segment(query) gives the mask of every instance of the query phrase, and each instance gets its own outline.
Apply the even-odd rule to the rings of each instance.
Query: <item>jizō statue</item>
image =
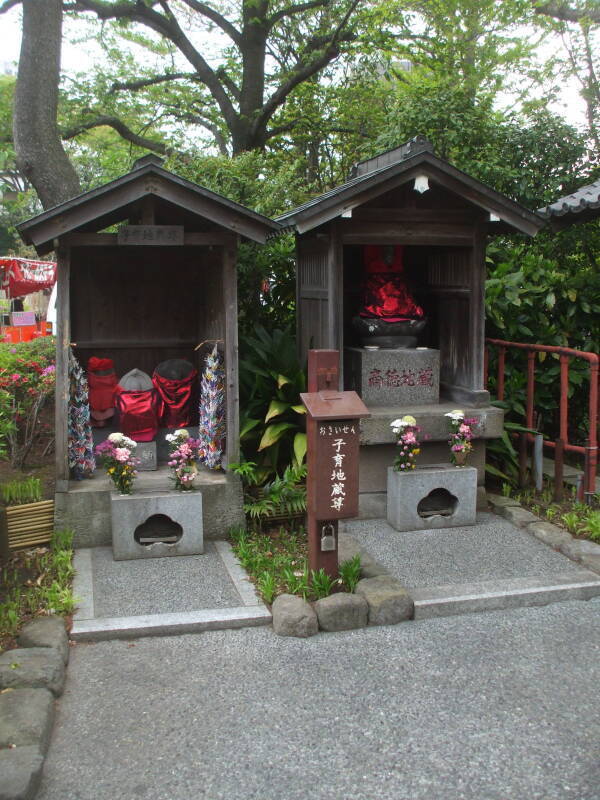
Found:
[[[353,326],[358,332],[364,345],[372,344],[387,347],[415,347],[418,335],[425,326],[426,320],[423,309],[415,302],[407,286],[404,274],[403,257],[404,250],[403,246],[368,245],[363,248],[363,261],[366,273],[365,278],[363,304],[357,317],[353,318]]]
[[[410,319],[421,319],[424,315],[423,309],[417,305],[409,292],[404,278],[403,255],[403,246],[389,246],[369,245],[364,247],[363,258],[367,276],[365,286],[365,304],[359,313],[361,317],[378,317],[390,322],[398,322]]]

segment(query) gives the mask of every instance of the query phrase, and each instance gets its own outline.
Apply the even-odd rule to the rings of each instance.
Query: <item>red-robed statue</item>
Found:
[[[403,255],[403,246],[389,246],[369,245],[364,247],[363,255],[366,272],[365,296],[364,305],[360,312],[360,317],[377,317],[390,322],[398,322],[410,319],[421,319],[424,315],[423,309],[416,304],[409,292],[404,278]]]

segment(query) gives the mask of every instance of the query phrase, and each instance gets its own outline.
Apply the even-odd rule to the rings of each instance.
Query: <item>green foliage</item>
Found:
[[[562,515],[561,516],[561,521],[570,533],[577,534],[580,523],[580,518],[579,514],[575,511],[569,511]]]
[[[252,522],[260,524],[274,518],[287,518],[302,514],[306,511],[306,488],[304,482],[306,475],[306,465],[295,465],[286,467],[282,476],[277,476],[270,482],[260,485],[261,472],[254,462],[243,462],[239,464],[232,464],[228,467],[242,478],[244,489],[244,511]]]
[[[254,336],[245,336],[240,345],[240,404],[242,411],[240,418],[240,439],[244,459],[257,464],[258,482],[262,483],[269,476],[278,474],[288,465],[298,465],[303,462],[306,450],[304,411],[299,395],[305,389],[306,381],[305,374],[298,362],[294,338],[286,331],[275,330],[271,333],[257,325]]]
[[[530,243],[497,242],[489,247],[490,267],[486,286],[487,336],[512,341],[564,346],[597,353],[600,348],[600,280],[594,254],[600,252],[600,226],[591,223],[560,234],[540,234]],[[535,407],[542,417],[540,429],[551,438],[557,438],[559,429],[560,364],[558,356],[539,353],[536,362]],[[589,368],[586,361],[571,358],[569,366],[569,440],[576,444],[583,443],[588,434],[587,403],[587,388],[589,384]],[[526,353],[508,350],[506,358],[505,371],[505,404],[509,419],[523,421],[525,415],[526,375]],[[490,352],[489,387],[492,392],[496,389],[497,355],[493,347]]]
[[[343,583],[347,588],[349,592],[353,593],[361,576],[361,568],[360,555],[358,554],[351,559],[340,564],[339,569],[339,574]]]
[[[2,568],[0,579],[0,650],[3,643],[16,635],[23,622],[31,617],[46,614],[66,615],[73,613],[76,603],[71,587],[74,571],[72,562],[73,554],[72,546],[73,538],[73,530],[58,530],[53,533],[49,548],[38,548],[15,552]]]
[[[589,513],[585,522],[581,530],[588,535],[588,538],[595,542],[600,542],[600,511],[594,510]]]
[[[314,597],[318,600],[330,595],[337,582],[337,579],[330,577],[322,567],[318,571],[311,570],[310,575],[310,583]]]
[[[265,571],[258,577],[257,586],[266,603],[272,604],[275,597],[277,587],[274,575],[272,573]]]
[[[55,372],[50,350],[54,343],[53,337],[50,343],[46,342],[38,344],[42,339],[35,342],[12,346],[0,343],[0,453],[7,443],[12,467],[22,468],[34,442],[41,432],[39,415],[48,398],[54,394]]]
[[[5,505],[20,505],[37,502],[42,500],[42,495],[41,480],[30,476],[21,480],[14,480],[0,486],[0,491]]]

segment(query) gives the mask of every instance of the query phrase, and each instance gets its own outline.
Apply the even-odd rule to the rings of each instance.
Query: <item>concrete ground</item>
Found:
[[[477,513],[477,525],[434,530],[402,532],[397,531],[384,520],[349,520],[340,524],[340,530],[351,535],[373,558],[384,566],[408,588],[502,580],[516,578],[542,577],[551,580],[556,575],[572,573],[574,578],[584,572],[583,568],[502,517],[491,513]]]
[[[278,638],[267,628],[208,632],[198,635],[78,644],[72,649],[66,690],[61,703],[38,800],[111,800],[115,798],[239,800],[595,800],[600,797],[598,689],[600,654],[600,599],[442,618],[335,634],[321,634],[308,640]]]
[[[240,597],[212,542],[205,542],[205,551],[203,555],[114,561],[111,547],[95,548],[91,549],[95,617],[113,617],[165,613],[204,608],[233,607],[241,605]]]

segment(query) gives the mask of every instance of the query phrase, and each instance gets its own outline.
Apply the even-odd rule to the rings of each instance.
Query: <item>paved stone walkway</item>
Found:
[[[320,634],[308,640],[278,638],[267,628],[76,645],[72,651],[65,694],[60,703],[39,800],[112,800],[116,798],[242,800],[599,800],[600,768],[597,756],[600,727],[597,706],[600,654],[600,600],[441,618],[334,634]]]

